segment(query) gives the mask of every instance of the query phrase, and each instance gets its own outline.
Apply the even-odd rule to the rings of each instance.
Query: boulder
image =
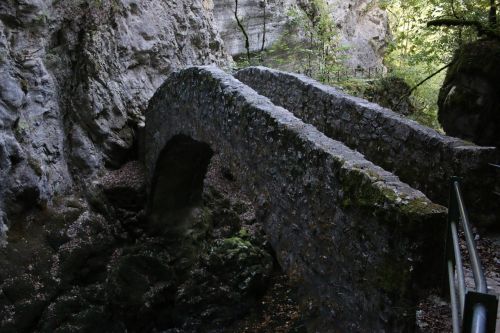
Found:
[[[412,103],[408,95],[408,91],[410,91],[410,86],[401,78],[394,76],[389,76],[371,82],[365,91],[363,97],[374,103],[378,104],[402,115],[412,115],[415,111],[415,107]]]
[[[455,54],[452,66],[448,70],[444,83],[440,91],[438,103],[439,109],[438,119],[448,135],[455,136],[485,146],[500,146],[500,138],[498,134],[500,130],[500,83],[499,79],[500,71],[500,42],[491,40],[480,40],[460,47]]]
[[[114,206],[134,211],[139,210],[144,207],[145,201],[145,175],[142,165],[136,161],[132,161],[127,163],[122,167],[120,169],[107,172],[101,179],[101,184],[103,192],[106,197]]]

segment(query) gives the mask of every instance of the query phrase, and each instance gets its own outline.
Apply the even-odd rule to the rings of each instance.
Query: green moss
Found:
[[[351,206],[365,208],[372,210],[374,214],[381,212],[385,214],[389,210],[398,210],[401,216],[412,216],[419,215],[434,214],[446,211],[443,207],[432,203],[425,197],[410,198],[398,195],[393,189],[383,184],[374,184],[381,179],[379,175],[372,176],[365,174],[360,170],[348,170],[342,178],[343,179],[342,186],[344,194],[344,198],[341,204],[345,207]]]
[[[208,233],[212,226],[212,211],[205,207],[196,210],[195,216],[190,216],[187,220],[188,222],[183,236],[186,237],[186,241],[192,242],[196,244],[206,239]]]
[[[29,128],[29,124],[22,118],[20,118],[15,129],[17,135],[23,135]]]
[[[42,26],[47,24],[48,20],[49,20],[47,14],[43,13],[37,16],[33,19],[33,23],[38,26]]]
[[[366,174],[360,170],[348,170],[342,178],[342,187],[344,194],[344,199],[343,204],[347,206],[350,205],[375,208],[383,206],[384,203],[394,201],[397,199],[397,195],[391,189],[378,186],[373,184],[381,178],[376,174],[372,175]]]
[[[243,228],[238,232],[238,237],[242,239],[246,239],[245,240],[249,238],[250,236],[250,235],[247,229]]]
[[[365,173],[369,175],[372,180],[377,181],[382,180],[382,178],[379,173],[376,172],[372,170],[368,169],[367,170],[363,170]]]
[[[406,214],[432,214],[437,210],[441,210],[443,207],[434,204],[424,197],[413,199],[407,203],[401,206],[401,211]]]
[[[244,239],[238,236],[234,236],[234,237],[224,239],[223,242],[222,247],[226,249],[229,253],[234,252],[236,252],[242,249],[250,249],[253,247],[251,243],[247,240]]]

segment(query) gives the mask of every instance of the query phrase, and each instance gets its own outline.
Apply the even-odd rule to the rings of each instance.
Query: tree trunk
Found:
[[[245,46],[247,54],[247,58],[249,62],[250,60],[250,56],[249,39],[248,35],[245,29],[239,19],[238,14],[238,0],[235,0],[235,8],[234,15],[237,22],[238,26],[242,32],[244,36],[245,40]]]
[[[497,23],[497,14],[496,3],[495,5],[496,0],[490,0],[490,6],[489,19],[489,23],[492,28],[495,28]]]
[[[266,13],[267,5],[267,0],[264,0],[263,3],[263,34],[262,39],[261,52],[263,52],[265,48],[266,34],[266,29],[267,11]]]

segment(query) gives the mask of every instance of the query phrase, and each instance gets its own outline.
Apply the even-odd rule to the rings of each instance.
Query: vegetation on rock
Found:
[[[348,69],[345,65],[350,56],[349,47],[341,43],[338,25],[332,15],[333,5],[324,0],[302,0],[288,11],[288,25],[282,37],[273,46],[239,62],[238,67],[244,67],[258,63],[271,67],[305,74],[325,83],[338,85],[350,93],[391,108],[425,125],[441,130],[441,125],[438,121],[438,94],[445,77],[445,71],[452,61],[455,50],[482,37],[498,38],[499,28],[496,17],[496,2],[491,0],[472,1],[436,0],[429,1],[417,0],[382,0],[377,4],[389,13],[389,22],[393,36],[384,58],[386,71],[373,68]],[[401,82],[394,86],[389,82]]]
[[[246,58],[238,59],[238,67],[244,67],[258,63],[268,66],[281,68],[302,73],[318,79],[324,81],[333,73],[343,68],[342,62],[345,58],[345,48],[341,47],[339,31],[332,18],[329,5],[325,0],[314,0],[310,1],[299,1],[297,5],[291,6],[288,12],[288,22],[284,32],[279,40],[269,49],[263,49],[252,56],[248,53]]]
[[[223,177],[214,169],[211,177],[220,179],[211,182],[204,191],[201,205],[192,209],[180,228],[166,224],[162,230],[149,230],[144,213],[144,176],[138,164],[129,164],[122,169],[105,176],[94,190],[93,196],[98,198],[99,207],[88,207],[82,198],[62,199],[59,206],[23,217],[32,220],[32,224],[19,224],[9,235],[9,246],[0,250],[0,332],[57,332],[61,331],[78,332],[146,332],[158,330],[173,332],[216,331],[230,325],[235,332],[246,330],[236,322],[246,317],[266,292],[271,278],[278,271],[269,246],[251,205],[222,191]],[[87,213],[97,208],[105,213]]]
[[[394,40],[386,57],[386,63],[396,75],[406,80],[410,86],[415,87],[412,91],[414,104],[418,110],[414,118],[427,125],[437,128],[441,127],[437,120],[438,109],[437,105],[439,90],[445,77],[444,69],[448,67],[452,61],[454,52],[463,45],[470,43],[485,35],[497,34],[495,1],[486,0],[474,1],[434,0],[430,1],[412,0],[385,0],[384,3],[390,14],[390,23],[394,36]]]

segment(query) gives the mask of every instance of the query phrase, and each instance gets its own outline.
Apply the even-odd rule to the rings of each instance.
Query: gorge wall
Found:
[[[131,158],[135,140],[135,129],[143,125],[143,112],[148,101],[158,87],[172,70],[186,65],[215,63],[223,66],[228,60],[217,32],[211,10],[205,0],[185,1],[82,0],[78,1],[6,0],[0,3],[0,233],[5,233],[6,227],[19,215],[35,207],[46,207],[58,196],[70,191],[85,192],[87,187],[105,167],[115,168]]]
[[[352,67],[360,66],[365,68],[381,66],[383,53],[390,37],[387,14],[374,0],[351,0],[347,1],[327,0],[332,9],[332,16],[339,29],[342,44],[349,48],[347,64]],[[239,0],[238,15],[249,36],[250,47],[251,51],[257,51],[261,49],[263,35],[263,24],[265,18],[266,22],[265,47],[270,46],[282,37],[287,23],[287,14],[291,7],[301,2],[306,3],[308,1],[286,0]],[[214,0],[214,15],[222,38],[229,53],[233,55],[245,53],[245,43],[243,35],[237,24],[234,14],[235,0]],[[264,3],[267,4],[264,11]]]
[[[280,38],[284,30],[287,19],[286,14],[295,0],[268,0],[265,5],[265,0],[246,0],[242,1],[238,1],[238,16],[247,33],[248,33],[251,51],[258,51],[261,49],[264,32],[263,28],[264,18],[266,21],[265,47],[269,47]],[[232,55],[237,55],[246,52],[244,36],[237,24],[234,13],[235,9],[235,0],[214,0],[214,14],[221,37],[224,41],[226,50]]]
[[[229,63],[229,57],[224,50],[224,43],[231,54],[242,52],[241,32],[236,28],[230,0],[163,1],[157,0],[142,2],[130,0],[110,1],[79,0],[75,1],[7,0],[0,2],[0,149],[0,234],[4,234],[9,220],[32,208],[50,206],[52,200],[63,193],[75,191],[85,193],[90,183],[107,168],[116,168],[132,157],[136,140],[136,128],[143,126],[143,113],[147,102],[166,77],[174,70],[182,66],[213,63],[223,66]],[[345,41],[356,41],[351,53],[366,52],[364,56],[356,55],[350,59],[356,63],[372,65],[381,62],[378,53],[383,49],[387,35],[385,14],[367,1],[352,1],[339,4],[336,13]],[[286,21],[285,15],[293,0],[268,0],[267,46],[278,38]],[[260,48],[262,3],[258,1],[240,1],[242,20],[249,28],[252,48]]]

